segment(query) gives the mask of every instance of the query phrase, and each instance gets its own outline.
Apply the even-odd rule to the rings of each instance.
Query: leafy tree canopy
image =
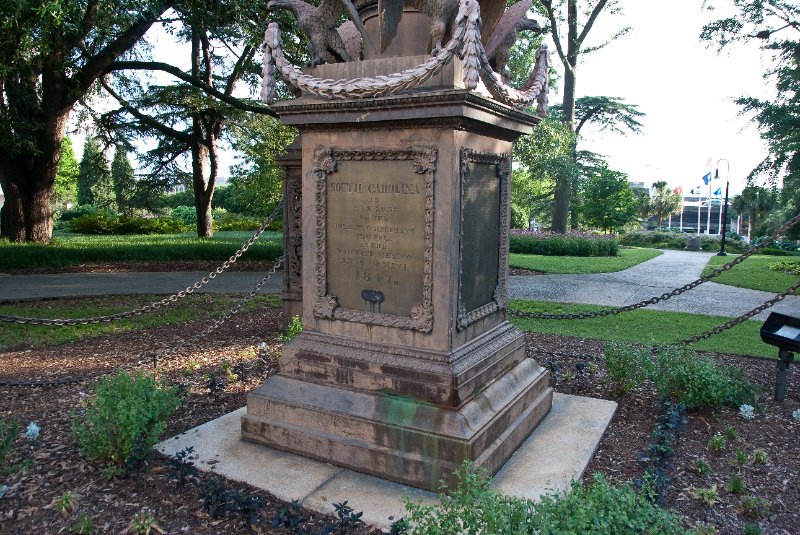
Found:
[[[52,192],[51,202],[54,207],[59,210],[66,209],[68,205],[77,203],[77,180],[79,172],[79,164],[75,156],[71,139],[68,135],[62,142],[61,151],[57,172]]]
[[[625,174],[603,166],[591,177],[587,181],[584,187],[583,216],[587,224],[608,231],[617,231],[636,217],[637,211],[637,204],[631,187]]]

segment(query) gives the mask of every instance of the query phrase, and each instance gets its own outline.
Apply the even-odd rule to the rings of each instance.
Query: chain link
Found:
[[[215,320],[202,331],[184,339],[177,344],[158,353],[149,354],[144,358],[132,365],[122,367],[132,369],[151,364],[155,367],[160,362],[165,362],[176,357],[177,352],[195,343],[220,327],[233,316],[241,311],[245,304],[254,298],[268,281],[277,271],[286,259],[287,255],[285,252],[280,258],[276,260],[267,274],[257,283],[255,287],[223,315]],[[80,383],[112,373],[118,368],[76,376],[38,381],[20,381],[0,380],[0,387],[36,387],[59,386]]]
[[[544,313],[535,313],[512,309],[507,306],[507,311],[510,316],[531,319],[550,319],[555,320],[584,319],[602,317],[623,313],[656,304],[682,294],[718,276],[722,273],[731,269],[751,256],[757,253],[800,221],[800,213],[791,219],[767,239],[757,245],[750,248],[739,256],[719,268],[715,269],[711,273],[685,285],[664,293],[660,296],[655,297],[633,304],[598,311],[566,314]],[[783,294],[779,301],[798,287],[793,286]],[[770,307],[766,307],[760,311]]]
[[[170,305],[202,288],[225,271],[232,265],[257,241],[266,229],[281,212],[285,199],[284,198],[253,235],[230,257],[214,270],[186,288],[160,300],[135,309],[104,316],[66,319],[66,318],[57,319],[37,318],[0,314],[0,322],[36,325],[55,326],[68,326],[107,323],[114,321],[138,316],[149,313]]]

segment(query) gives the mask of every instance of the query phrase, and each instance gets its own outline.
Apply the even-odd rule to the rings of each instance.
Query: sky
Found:
[[[627,173],[630,180],[648,185],[657,180],[665,180],[674,188],[682,185],[685,192],[701,184],[711,159],[711,171],[716,171],[718,162],[722,186],[730,166],[731,195],[742,190],[746,175],[765,157],[767,149],[749,118],[740,116],[740,108],[733,100],[741,96],[771,98],[775,93],[762,77],[770,58],[760,51],[756,43],[732,45],[720,54],[699,41],[699,35],[704,23],[721,17],[720,13],[702,12],[700,0],[674,0],[670,2],[636,1],[624,0],[622,15],[608,16],[601,14],[586,40],[589,45],[600,43],[626,25],[633,30],[601,50],[588,55],[578,69],[577,95],[621,97],[647,115],[640,120],[644,126],[642,134],[619,135],[594,129],[584,133],[578,147],[605,155],[611,168]],[[551,91],[551,102],[560,102],[562,96]]]
[[[619,96],[646,114],[641,120],[644,126],[642,134],[621,135],[585,127],[578,147],[604,155],[613,169],[627,173],[631,182],[643,182],[648,186],[657,180],[665,180],[674,188],[680,186],[687,192],[702,183],[702,175],[719,167],[720,183],[729,175],[732,195],[741,191],[746,175],[766,156],[766,148],[750,118],[739,116],[740,108],[733,100],[739,96],[774,97],[774,82],[766,83],[762,76],[771,59],[760,51],[756,43],[733,45],[721,53],[699,41],[699,34],[704,23],[721,17],[722,13],[701,11],[701,0],[673,0],[669,2],[622,0],[621,15],[600,14],[586,41],[589,46],[602,42],[625,26],[631,26],[631,32],[598,51],[587,55],[578,69],[577,96]],[[156,58],[181,65],[184,55],[163,32],[154,36]],[[235,161],[232,153],[223,151],[220,177],[223,184],[228,174],[227,167]],[[79,158],[83,143],[82,134],[73,134],[75,148]],[[557,87],[551,90],[550,101],[555,104],[562,100]],[[551,42],[550,47],[557,70],[563,71]]]

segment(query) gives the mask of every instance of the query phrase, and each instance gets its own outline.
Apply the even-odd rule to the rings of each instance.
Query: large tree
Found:
[[[722,49],[734,43],[758,43],[761,48],[775,57],[777,64],[764,74],[766,81],[775,83],[777,91],[776,99],[770,101],[751,97],[744,97],[737,99],[745,114],[751,114],[759,126],[762,138],[768,143],[769,152],[759,165],[748,175],[748,182],[752,185],[757,177],[765,175],[774,188],[783,180],[782,196],[789,218],[800,211],[800,4],[793,0],[730,0],[721,2],[705,2],[709,10],[720,5],[733,6],[739,13],[707,24],[702,30],[701,39]],[[743,203],[747,205],[759,204],[757,194],[754,201]],[[742,197],[753,196],[753,192],[743,191]],[[751,222],[751,230],[755,231],[755,222]]]
[[[66,126],[75,105],[90,94],[96,82],[118,58],[130,50],[172,4],[171,0],[6,0],[0,4],[0,135],[0,181],[5,197],[0,219],[0,235],[13,241],[49,242],[52,234],[52,213],[50,198],[57,171]]]
[[[583,2],[576,0],[538,0],[540,10],[548,19],[550,33],[554,42],[557,55],[564,67],[562,111],[561,116],[563,122],[575,129],[576,115],[576,93],[577,69],[581,55],[603,48],[613,40],[627,32],[629,28],[624,28],[604,42],[590,46],[586,44],[586,40],[599,15],[604,12],[613,14],[619,12],[619,2],[615,0],[587,0]],[[565,232],[567,228],[572,185],[563,181],[556,189],[553,210],[552,229],[559,232]],[[581,28],[581,14],[586,16]]]
[[[652,213],[657,217],[658,227],[662,227],[662,219],[670,216],[680,211],[682,200],[681,195],[669,188],[667,182],[663,181],[657,181],[652,184],[652,194],[651,205]]]
[[[104,83],[104,89],[121,103],[121,108],[105,115],[105,125],[130,138],[154,138],[158,145],[147,154],[149,176],[146,182],[167,185],[182,176],[189,176],[197,215],[197,234],[203,238],[213,235],[211,205],[219,169],[219,142],[228,124],[245,122],[243,110],[271,114],[268,108],[237,99],[232,95],[237,83],[243,80],[255,83],[258,70],[255,60],[259,42],[254,30],[242,21],[259,19],[258,7],[231,1],[196,0],[187,8],[179,4],[175,10],[179,23],[174,34],[178,41],[189,44],[189,75],[187,79],[177,67],[153,62],[119,62],[111,66],[118,72],[115,87]],[[177,76],[181,80],[177,84],[157,85],[123,71],[162,70]],[[188,160],[190,171],[185,172],[183,159]]]
[[[63,139],[57,171],[51,195],[51,204],[55,210],[63,210],[77,202],[77,182],[79,171],[79,164],[75,156],[71,139],[68,135]]]
[[[77,181],[77,201],[79,205],[92,205],[105,208],[111,208],[114,204],[114,194],[110,170],[99,141],[94,137],[87,137],[84,144],[83,152],[79,167]]]
[[[583,217],[588,224],[610,232],[618,230],[635,218],[637,213],[637,204],[627,176],[623,173],[612,170],[603,165],[585,184],[584,196]]]
[[[130,214],[134,205],[134,200],[136,193],[136,184],[133,166],[128,158],[125,147],[117,144],[111,166],[111,180],[113,187],[115,201],[118,209],[121,213]]]

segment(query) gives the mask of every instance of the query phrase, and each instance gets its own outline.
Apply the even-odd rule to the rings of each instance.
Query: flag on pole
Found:
[[[673,192],[679,195],[682,195],[683,193],[683,188],[680,186],[673,190]]]
[[[698,186],[694,188],[689,192],[693,195],[700,195],[702,191],[701,188],[701,186]]]
[[[721,196],[722,192],[721,186],[720,188],[716,189],[713,193],[713,195],[717,197]]]
[[[705,175],[703,176],[703,180],[705,185],[709,185],[711,181],[712,175],[710,171]]]

